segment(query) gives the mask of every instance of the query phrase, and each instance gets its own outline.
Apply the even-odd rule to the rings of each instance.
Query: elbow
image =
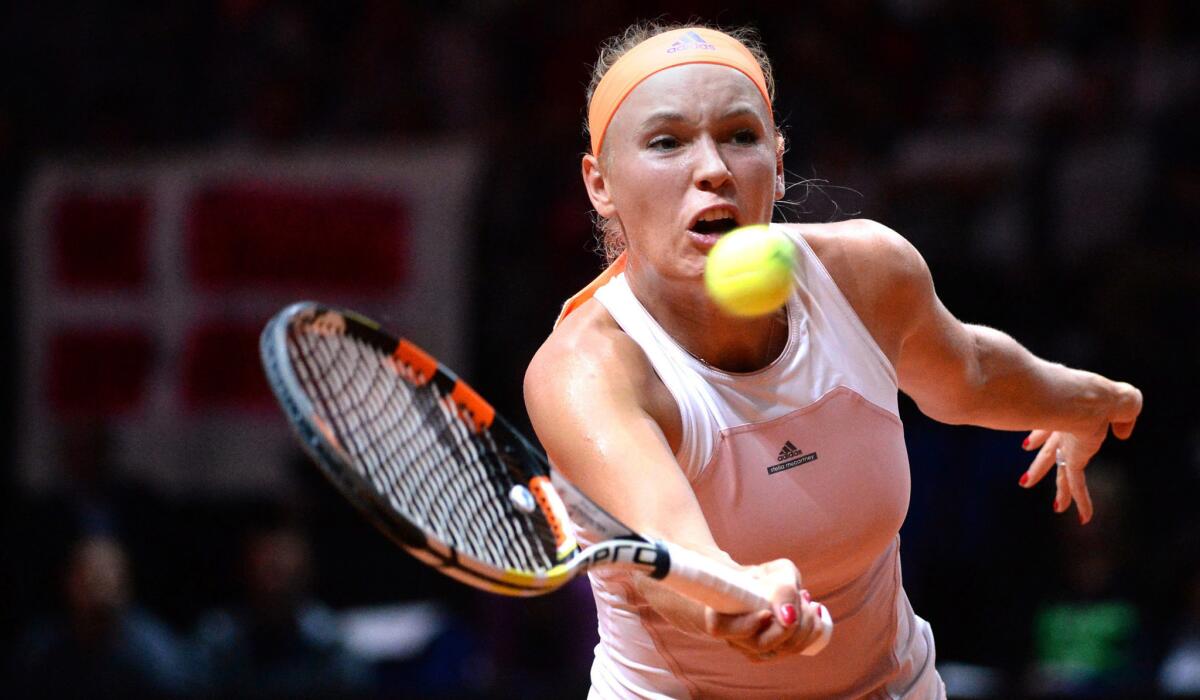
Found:
[[[958,399],[944,394],[930,399],[921,400],[914,398],[914,401],[921,412],[928,417],[941,423],[952,425],[960,425],[973,424],[975,420],[975,413],[974,406],[970,401]]]
[[[920,411],[927,416],[939,422],[953,425],[978,424],[981,417],[987,413],[987,404],[989,393],[989,383],[986,375],[976,363],[971,363],[948,372],[916,395],[910,394]]]

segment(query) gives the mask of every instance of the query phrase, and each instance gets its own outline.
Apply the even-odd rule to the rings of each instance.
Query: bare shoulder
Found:
[[[678,409],[639,345],[626,334],[598,302],[590,301],[566,318],[551,334],[531,359],[524,378],[524,395],[530,418],[539,436],[562,425],[586,419],[587,414],[607,406],[646,411],[669,437],[677,433]]]
[[[524,384],[527,399],[544,400],[560,393],[565,385],[595,382],[603,382],[609,378],[638,376],[640,367],[649,364],[638,347],[620,328],[598,303],[588,303],[569,316],[553,331],[535,354],[527,369]]]
[[[668,539],[702,550],[717,550],[694,494],[673,454],[678,446],[679,424],[678,409],[639,345],[623,331],[598,301],[590,300],[573,312],[550,336],[532,359],[525,378],[525,399],[534,430],[556,470],[605,509],[637,531]]]
[[[929,304],[933,297],[933,289],[927,265],[915,247],[901,235],[883,224],[867,219],[856,219],[837,223],[806,225],[795,225],[793,229],[805,239],[885,353],[894,361],[898,352],[900,343],[907,332],[907,323]]]
[[[900,276],[925,273],[925,263],[916,248],[899,233],[880,223],[869,219],[855,219],[836,223],[803,225],[795,225],[794,229],[801,234],[837,281],[839,276],[862,270],[873,275]]]

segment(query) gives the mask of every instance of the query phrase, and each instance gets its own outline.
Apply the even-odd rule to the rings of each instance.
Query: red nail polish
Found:
[[[1019,482],[1019,486],[1025,486],[1029,480],[1029,476],[1027,472],[1021,475]]]
[[[1030,442],[1028,438],[1025,438],[1022,443],[1022,447],[1025,449],[1029,449]]]
[[[1057,500],[1055,500],[1053,504],[1053,510],[1056,514],[1059,510],[1059,505]]]
[[[791,626],[795,624],[797,619],[797,613],[795,607],[791,604],[786,604],[780,607],[781,622],[786,626]]]

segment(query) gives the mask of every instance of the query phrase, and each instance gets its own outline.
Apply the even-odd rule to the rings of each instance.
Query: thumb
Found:
[[[1133,432],[1136,421],[1136,419],[1128,422],[1116,422],[1112,423],[1112,431],[1115,437],[1122,440],[1125,440],[1129,438]]]
[[[1120,390],[1118,403],[1112,416],[1111,425],[1113,434],[1119,439],[1128,439],[1132,433],[1138,417],[1142,409],[1143,401],[1142,392],[1135,387],[1126,383],[1117,383]]]

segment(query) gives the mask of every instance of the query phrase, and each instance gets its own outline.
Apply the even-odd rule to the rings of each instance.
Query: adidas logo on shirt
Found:
[[[778,455],[776,464],[767,467],[767,474],[774,474],[817,460],[818,456],[816,452],[805,454],[788,439],[781,448]]]

